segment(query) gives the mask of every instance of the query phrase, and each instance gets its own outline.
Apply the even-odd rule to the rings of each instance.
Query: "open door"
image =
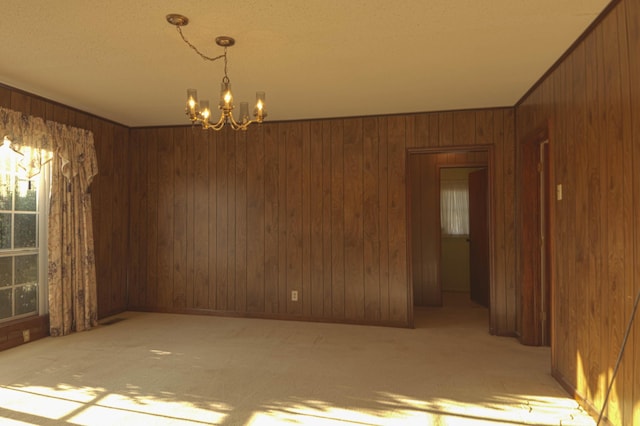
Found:
[[[488,179],[487,168],[470,173],[468,182],[469,186],[469,240],[470,262],[470,297],[474,302],[489,308],[489,245],[488,222]]]

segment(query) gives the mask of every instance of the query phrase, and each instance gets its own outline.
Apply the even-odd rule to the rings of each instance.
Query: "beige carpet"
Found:
[[[549,375],[549,348],[522,347],[515,339],[488,336],[487,310],[474,306],[416,310],[416,330],[332,324],[128,312],[112,318],[112,324],[62,338],[47,338],[0,353],[0,425],[281,425],[351,425],[591,425],[595,424]]]

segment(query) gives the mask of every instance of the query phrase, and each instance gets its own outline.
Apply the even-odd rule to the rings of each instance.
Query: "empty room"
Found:
[[[225,2],[217,1],[2,1],[0,94],[0,423],[10,425],[614,425],[640,425],[640,64],[640,0],[487,1],[439,0]]]

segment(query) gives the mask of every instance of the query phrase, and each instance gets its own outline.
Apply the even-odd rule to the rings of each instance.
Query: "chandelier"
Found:
[[[181,14],[170,14],[166,16],[167,22],[175,26],[183,41],[201,57],[208,61],[215,61],[224,58],[224,74],[221,84],[220,99],[218,107],[221,113],[219,118],[216,122],[212,121],[212,112],[207,99],[198,102],[197,89],[187,89],[187,96],[186,113],[193,125],[198,124],[205,129],[221,130],[227,124],[235,130],[246,130],[251,123],[262,123],[267,114],[265,108],[265,92],[256,92],[256,103],[253,113],[254,119],[250,119],[248,102],[240,102],[239,119],[235,118],[232,112],[234,107],[230,81],[227,72],[227,49],[235,44],[235,40],[231,37],[225,36],[220,36],[215,39],[217,45],[224,48],[224,53],[218,56],[210,57],[203,54],[191,43],[183,35],[181,26],[187,26],[189,19]]]

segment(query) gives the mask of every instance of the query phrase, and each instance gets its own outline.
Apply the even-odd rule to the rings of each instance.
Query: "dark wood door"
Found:
[[[488,207],[488,178],[487,169],[482,169],[469,174],[469,238],[470,242],[469,246],[470,254],[470,296],[473,301],[489,308],[489,262]]]

